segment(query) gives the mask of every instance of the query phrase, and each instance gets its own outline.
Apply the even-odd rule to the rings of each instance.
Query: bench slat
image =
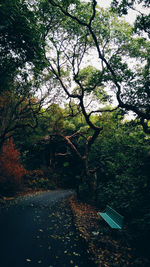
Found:
[[[106,211],[105,213],[99,212],[98,214],[108,223],[111,228],[120,229],[122,229],[123,223],[123,221],[124,217],[114,210],[109,206],[107,204]]]
[[[107,204],[106,210],[106,214],[118,224],[118,225],[123,226],[123,223],[124,217],[117,212],[109,206]]]
[[[111,226],[111,228],[117,229],[121,229],[122,227],[119,225],[113,220],[105,213],[103,213],[99,212],[100,216]]]

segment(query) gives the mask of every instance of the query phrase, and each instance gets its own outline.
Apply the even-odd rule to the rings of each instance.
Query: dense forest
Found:
[[[71,188],[75,189],[79,198],[88,201],[92,201],[98,208],[103,209],[109,204],[125,216],[126,223],[131,230],[135,232],[135,241],[140,245],[141,240],[145,240],[144,250],[150,237],[150,110],[150,50],[149,33],[150,16],[141,11],[137,11],[137,16],[133,26],[124,20],[129,11],[138,9],[138,3],[146,10],[149,6],[149,0],[131,1],[120,1],[112,0],[109,8],[100,7],[100,1],[62,0],[7,0],[0,3],[0,102],[0,197],[11,196],[28,188],[34,190],[40,189]]]

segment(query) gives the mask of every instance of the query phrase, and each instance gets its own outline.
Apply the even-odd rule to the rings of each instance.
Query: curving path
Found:
[[[0,210],[0,267],[27,267],[25,266],[33,267],[70,267],[68,266],[77,267],[88,267],[96,266],[88,260],[88,255],[85,245],[76,231],[73,223],[73,219],[68,199],[72,194],[74,192],[67,190],[55,190],[57,191],[46,192],[36,195],[20,198],[14,201],[7,202]]]

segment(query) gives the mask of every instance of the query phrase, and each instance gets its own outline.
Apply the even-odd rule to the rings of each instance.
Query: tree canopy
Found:
[[[3,80],[1,94],[1,118],[2,122],[1,129],[1,144],[12,135],[15,128],[24,129],[29,126],[33,130],[37,128],[42,117],[47,116],[46,111],[50,114],[54,113],[53,117],[48,115],[50,121],[51,131],[49,127],[48,133],[53,135],[55,134],[60,136],[76,154],[82,161],[85,169],[86,175],[89,176],[91,171],[88,165],[88,159],[91,148],[103,129],[103,124],[93,120],[93,116],[112,112],[116,110],[127,113],[131,110],[136,115],[137,123],[141,123],[145,132],[149,132],[150,109],[149,96],[149,40],[139,35],[135,34],[135,26],[131,25],[121,18],[119,18],[117,12],[121,15],[127,13],[128,7],[132,8],[135,3],[121,2],[117,9],[114,8],[115,0],[110,9],[105,9],[97,5],[97,1],[67,1],[47,0],[30,3],[26,1],[21,1],[17,0],[13,3],[9,0],[2,4],[1,15],[6,19],[2,21],[1,32],[2,64],[4,73],[2,72]],[[83,116],[86,126],[78,130],[74,127],[70,135],[66,135],[64,128],[66,124],[63,121],[64,116],[57,103],[68,103],[68,116],[76,117],[79,113]],[[85,148],[84,153],[80,153],[78,147],[74,143],[74,137],[84,135],[85,140]],[[12,69],[6,72],[8,64]],[[8,15],[8,6],[10,10],[10,14]],[[44,103],[46,108],[41,108]],[[97,171],[94,167],[93,172]],[[52,102],[55,104],[49,106]]]

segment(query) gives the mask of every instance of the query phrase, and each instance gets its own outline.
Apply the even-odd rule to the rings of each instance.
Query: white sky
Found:
[[[132,24],[133,24],[136,18],[137,14],[137,12],[131,9],[128,10],[128,15],[124,16],[126,21]],[[110,5],[112,1],[113,0],[97,0],[97,4],[102,7],[106,8],[110,7]],[[149,14],[150,12],[150,8],[144,8],[143,9],[142,4],[137,4],[139,5],[135,5],[136,9],[141,12],[145,14]]]

